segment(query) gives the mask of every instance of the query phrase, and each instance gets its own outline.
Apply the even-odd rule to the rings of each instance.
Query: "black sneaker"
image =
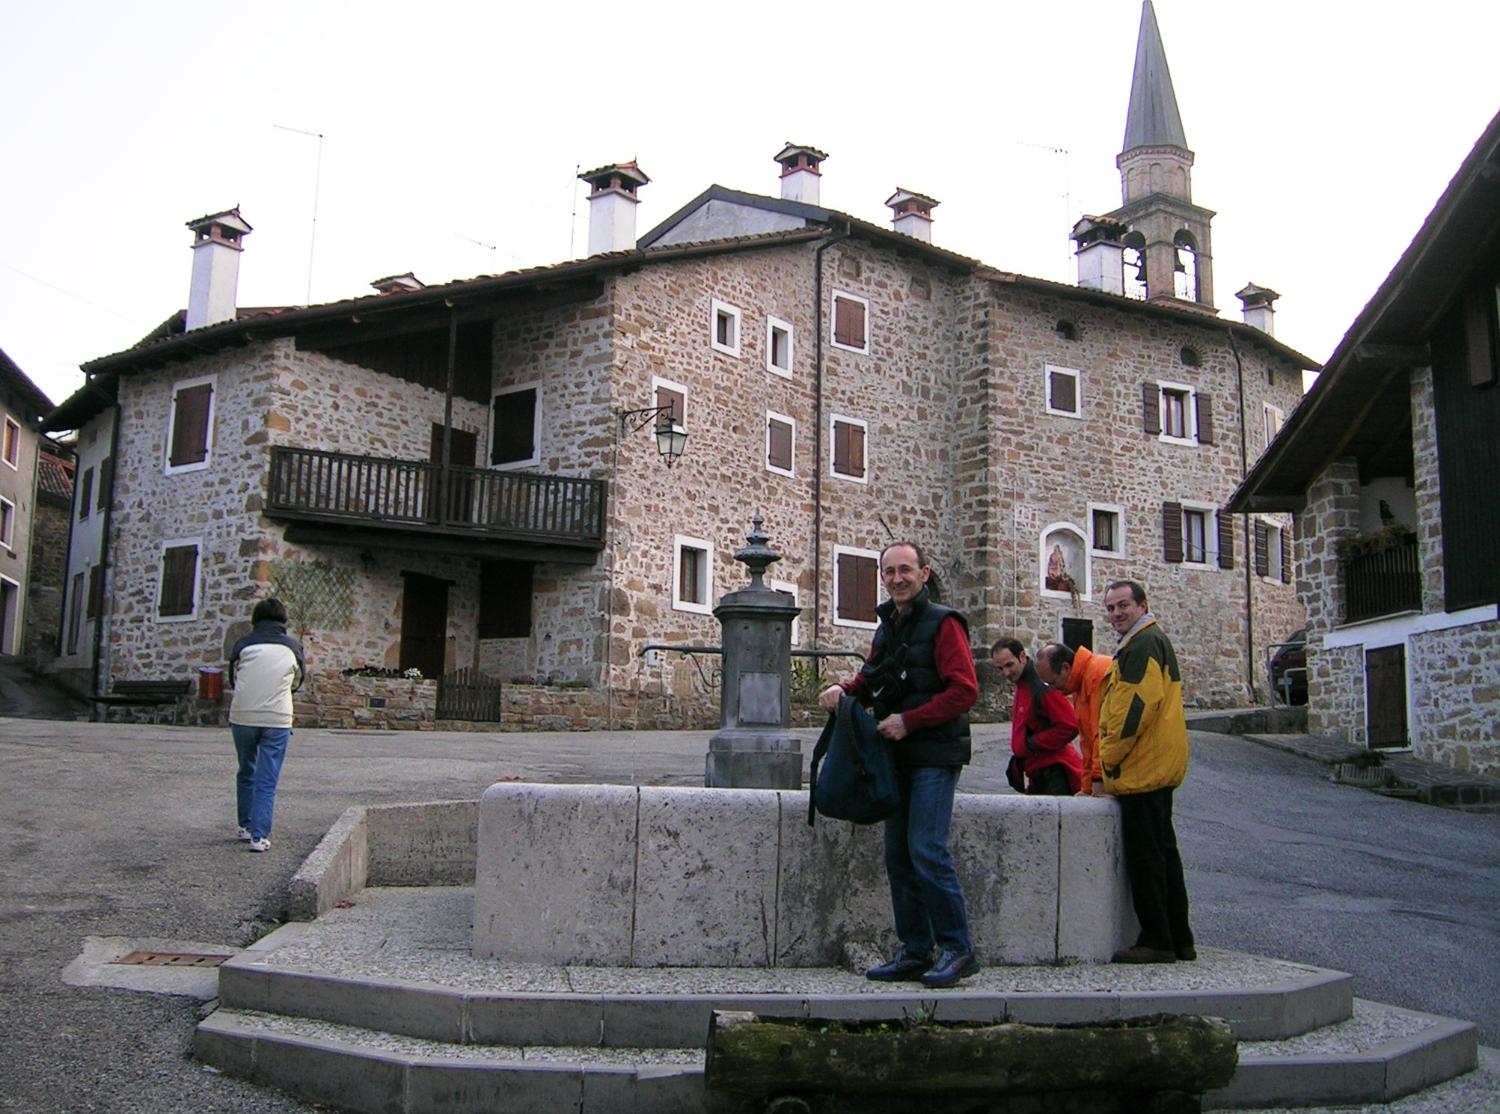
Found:
[[[932,988],[943,988],[955,986],[963,978],[974,974],[981,968],[972,951],[959,953],[955,952],[943,951],[929,970],[920,977],[923,985]]]
[[[919,958],[911,955],[903,950],[894,958],[888,962],[866,970],[866,978],[876,981],[918,981],[932,966],[931,958]]]

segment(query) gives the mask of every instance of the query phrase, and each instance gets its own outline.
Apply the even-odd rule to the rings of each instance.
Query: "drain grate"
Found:
[[[225,954],[181,953],[142,951],[134,951],[112,962],[121,965],[136,965],[190,967],[218,967],[232,956]]]

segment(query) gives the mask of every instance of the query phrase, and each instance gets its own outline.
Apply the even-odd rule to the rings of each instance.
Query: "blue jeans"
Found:
[[[290,728],[256,727],[230,723],[230,728],[238,756],[238,771],[236,781],[237,814],[239,826],[248,829],[255,840],[267,838],[271,831],[276,790],[280,772],[292,732]]]
[[[890,887],[896,932],[907,954],[925,958],[934,948],[956,952],[972,951],[963,893],[948,848],[948,836],[960,767],[896,767],[901,799],[897,811],[884,822],[885,863]]]

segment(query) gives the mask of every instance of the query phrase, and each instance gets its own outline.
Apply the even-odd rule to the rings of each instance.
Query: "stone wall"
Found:
[[[425,731],[434,730],[437,689],[437,680],[352,676],[333,674],[312,675],[294,697],[294,712],[297,725],[304,727]]]
[[[1500,687],[1500,657],[1495,652],[1500,643],[1500,622],[1493,621],[1415,635],[1409,640],[1408,651],[1414,752],[1421,757],[1463,771],[1490,777],[1500,777]]]
[[[1306,505],[1297,519],[1297,588],[1307,615],[1307,647],[1309,730],[1315,734],[1336,734],[1362,744],[1366,738],[1362,652],[1357,648],[1325,648],[1325,635],[1343,623],[1344,591],[1337,550],[1338,542],[1359,533],[1358,464],[1347,458],[1331,463],[1308,490]]]

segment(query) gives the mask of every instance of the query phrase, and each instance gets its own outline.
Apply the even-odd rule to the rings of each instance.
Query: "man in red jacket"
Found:
[[[1026,779],[1026,792],[1030,795],[1068,796],[1078,793],[1083,784],[1081,756],[1072,743],[1078,732],[1078,721],[1072,704],[1063,693],[1043,682],[1021,643],[1013,638],[1001,638],[992,647],[992,657],[1000,672],[1016,686],[1011,716],[1013,761],[1018,761]]]

